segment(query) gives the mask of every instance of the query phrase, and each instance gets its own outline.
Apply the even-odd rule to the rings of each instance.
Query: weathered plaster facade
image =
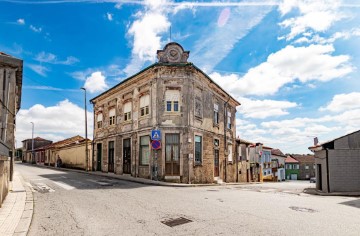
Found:
[[[96,170],[106,172],[114,172],[118,174],[130,174],[135,177],[148,178],[154,178],[185,183],[211,183],[218,179],[228,182],[235,182],[237,178],[237,158],[235,158],[235,120],[236,106],[241,105],[215,83],[203,72],[187,60],[189,53],[176,43],[168,43],[164,49],[157,52],[159,61],[91,100],[94,107],[94,165]],[[162,148],[157,151],[151,150],[147,137],[153,129],[161,129],[161,136]],[[157,176],[154,176],[154,166],[157,166]],[[143,144],[147,141],[148,145]]]
[[[16,115],[20,108],[21,102],[22,74],[23,68],[23,61],[19,59],[10,56],[4,53],[0,52],[0,206],[7,194],[9,181],[12,181],[13,165],[15,150],[15,137]]]

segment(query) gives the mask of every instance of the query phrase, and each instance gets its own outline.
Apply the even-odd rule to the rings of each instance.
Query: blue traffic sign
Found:
[[[152,130],[151,133],[151,139],[154,140],[161,140],[161,134],[160,130]]]
[[[161,142],[158,140],[153,140],[151,143],[152,149],[153,149],[157,150],[161,148]]]

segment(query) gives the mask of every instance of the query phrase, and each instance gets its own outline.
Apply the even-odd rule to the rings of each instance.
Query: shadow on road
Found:
[[[354,207],[359,208],[360,208],[360,197],[359,199],[348,201],[340,203],[340,204]]]

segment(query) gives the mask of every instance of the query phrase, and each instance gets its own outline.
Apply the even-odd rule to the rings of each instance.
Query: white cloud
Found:
[[[32,126],[30,122],[34,122],[34,137],[41,136],[39,137],[56,141],[78,135],[84,136],[85,131],[84,122],[84,109],[72,103],[68,100],[64,100],[53,106],[46,107],[40,104],[36,104],[28,109],[20,109],[17,115],[16,135],[16,139],[18,143],[23,140],[31,137]],[[93,123],[92,121],[93,117],[90,111],[87,115],[88,119],[88,138],[92,138]]]
[[[50,70],[46,67],[41,65],[31,64],[27,64],[28,67],[38,74],[44,77],[48,76],[47,75],[47,72]]]
[[[128,35],[132,37],[133,41],[132,47],[132,58],[130,62],[123,71],[128,75],[130,75],[138,71],[143,66],[144,62],[148,61],[153,62],[156,58],[156,51],[160,49],[162,44],[161,38],[161,34],[167,32],[170,26],[170,23],[167,17],[167,10],[165,6],[166,0],[146,0],[145,10],[139,12],[134,16],[137,18],[131,25],[128,31]]]
[[[223,17],[220,12],[219,18],[223,18],[227,20],[224,22],[220,21],[220,26],[217,21],[210,22],[205,31],[200,33],[201,37],[194,43],[194,50],[192,50],[191,60],[207,73],[211,72],[215,66],[219,63],[233,50],[235,45],[253,29],[257,25],[261,22],[266,15],[271,11],[272,7],[266,6],[260,6],[262,7],[246,8],[246,11],[242,8],[235,8],[231,11],[231,15],[228,19],[224,18],[228,14],[230,14],[225,12]]]
[[[76,58],[72,56],[67,57],[66,60],[59,60],[56,55],[52,54],[53,53],[40,52],[39,55],[38,53],[34,59],[35,60],[41,62],[49,63],[52,64],[56,64],[71,65],[78,62],[80,61]]]
[[[328,38],[326,38],[322,37],[317,34],[313,35],[307,35],[309,36],[304,35],[304,37],[302,37],[293,42],[296,43],[312,43],[327,44],[334,43],[336,40],[341,39],[347,40],[355,36],[355,37],[359,37],[360,35],[360,28],[353,28],[353,29],[345,31],[337,32],[332,35]]]
[[[209,75],[214,79],[218,84],[235,96],[239,96],[247,94],[262,96],[265,95],[271,95],[277,92],[284,85],[298,80],[303,83],[311,81],[320,81],[325,82],[336,78],[340,78],[345,76],[355,69],[349,63],[350,56],[342,55],[332,56],[331,54],[334,50],[333,45],[311,45],[306,47],[300,47],[288,46],[275,53],[268,56],[267,61],[251,69],[241,78],[237,75],[233,74],[223,76],[216,72]]]
[[[25,20],[21,18],[20,17],[17,21],[17,23],[21,25],[25,25]]]
[[[30,25],[30,29],[37,33],[38,33],[42,32],[42,28],[40,27],[36,27],[32,25]]]
[[[106,13],[106,16],[109,21],[113,21],[113,14],[109,13]]]
[[[250,118],[263,119],[274,116],[280,116],[285,115],[290,113],[287,110],[287,109],[296,107],[298,105],[296,103],[287,101],[265,100],[252,100],[247,98],[241,97],[243,98],[238,98],[242,105],[237,109],[242,117],[242,115],[246,118]]]
[[[357,108],[360,108],[360,93],[358,92],[351,92],[353,93],[343,94],[339,94],[335,95],[328,105],[319,109],[320,111],[324,111],[339,112]]]
[[[100,71],[96,71],[98,72],[93,72],[86,80],[84,86],[90,93],[101,92],[107,89],[108,87],[108,85],[106,83],[105,78]]]
[[[310,29],[316,32],[323,32],[330,28],[335,22],[345,18],[345,15],[340,12],[339,8],[341,5],[341,0],[324,0],[320,1],[306,0],[285,0],[280,4],[279,9],[282,15],[284,15],[290,12],[294,9],[298,10],[300,16],[287,19],[280,23],[281,27],[290,28],[290,33],[286,37],[287,40],[290,40],[309,29]]]

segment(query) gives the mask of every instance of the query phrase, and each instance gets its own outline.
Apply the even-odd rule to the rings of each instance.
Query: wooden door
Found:
[[[166,134],[165,137],[165,175],[172,176],[179,176],[180,174],[180,135],[178,134]]]
[[[108,154],[108,172],[114,172],[114,141],[110,141],[109,143]]]
[[[131,139],[124,139],[123,142],[123,173],[126,174],[131,174]]]
[[[219,177],[219,151],[220,150],[216,149],[214,151],[214,177]]]
[[[97,163],[96,170],[98,171],[102,171],[102,145],[103,144],[99,143],[97,145]]]

